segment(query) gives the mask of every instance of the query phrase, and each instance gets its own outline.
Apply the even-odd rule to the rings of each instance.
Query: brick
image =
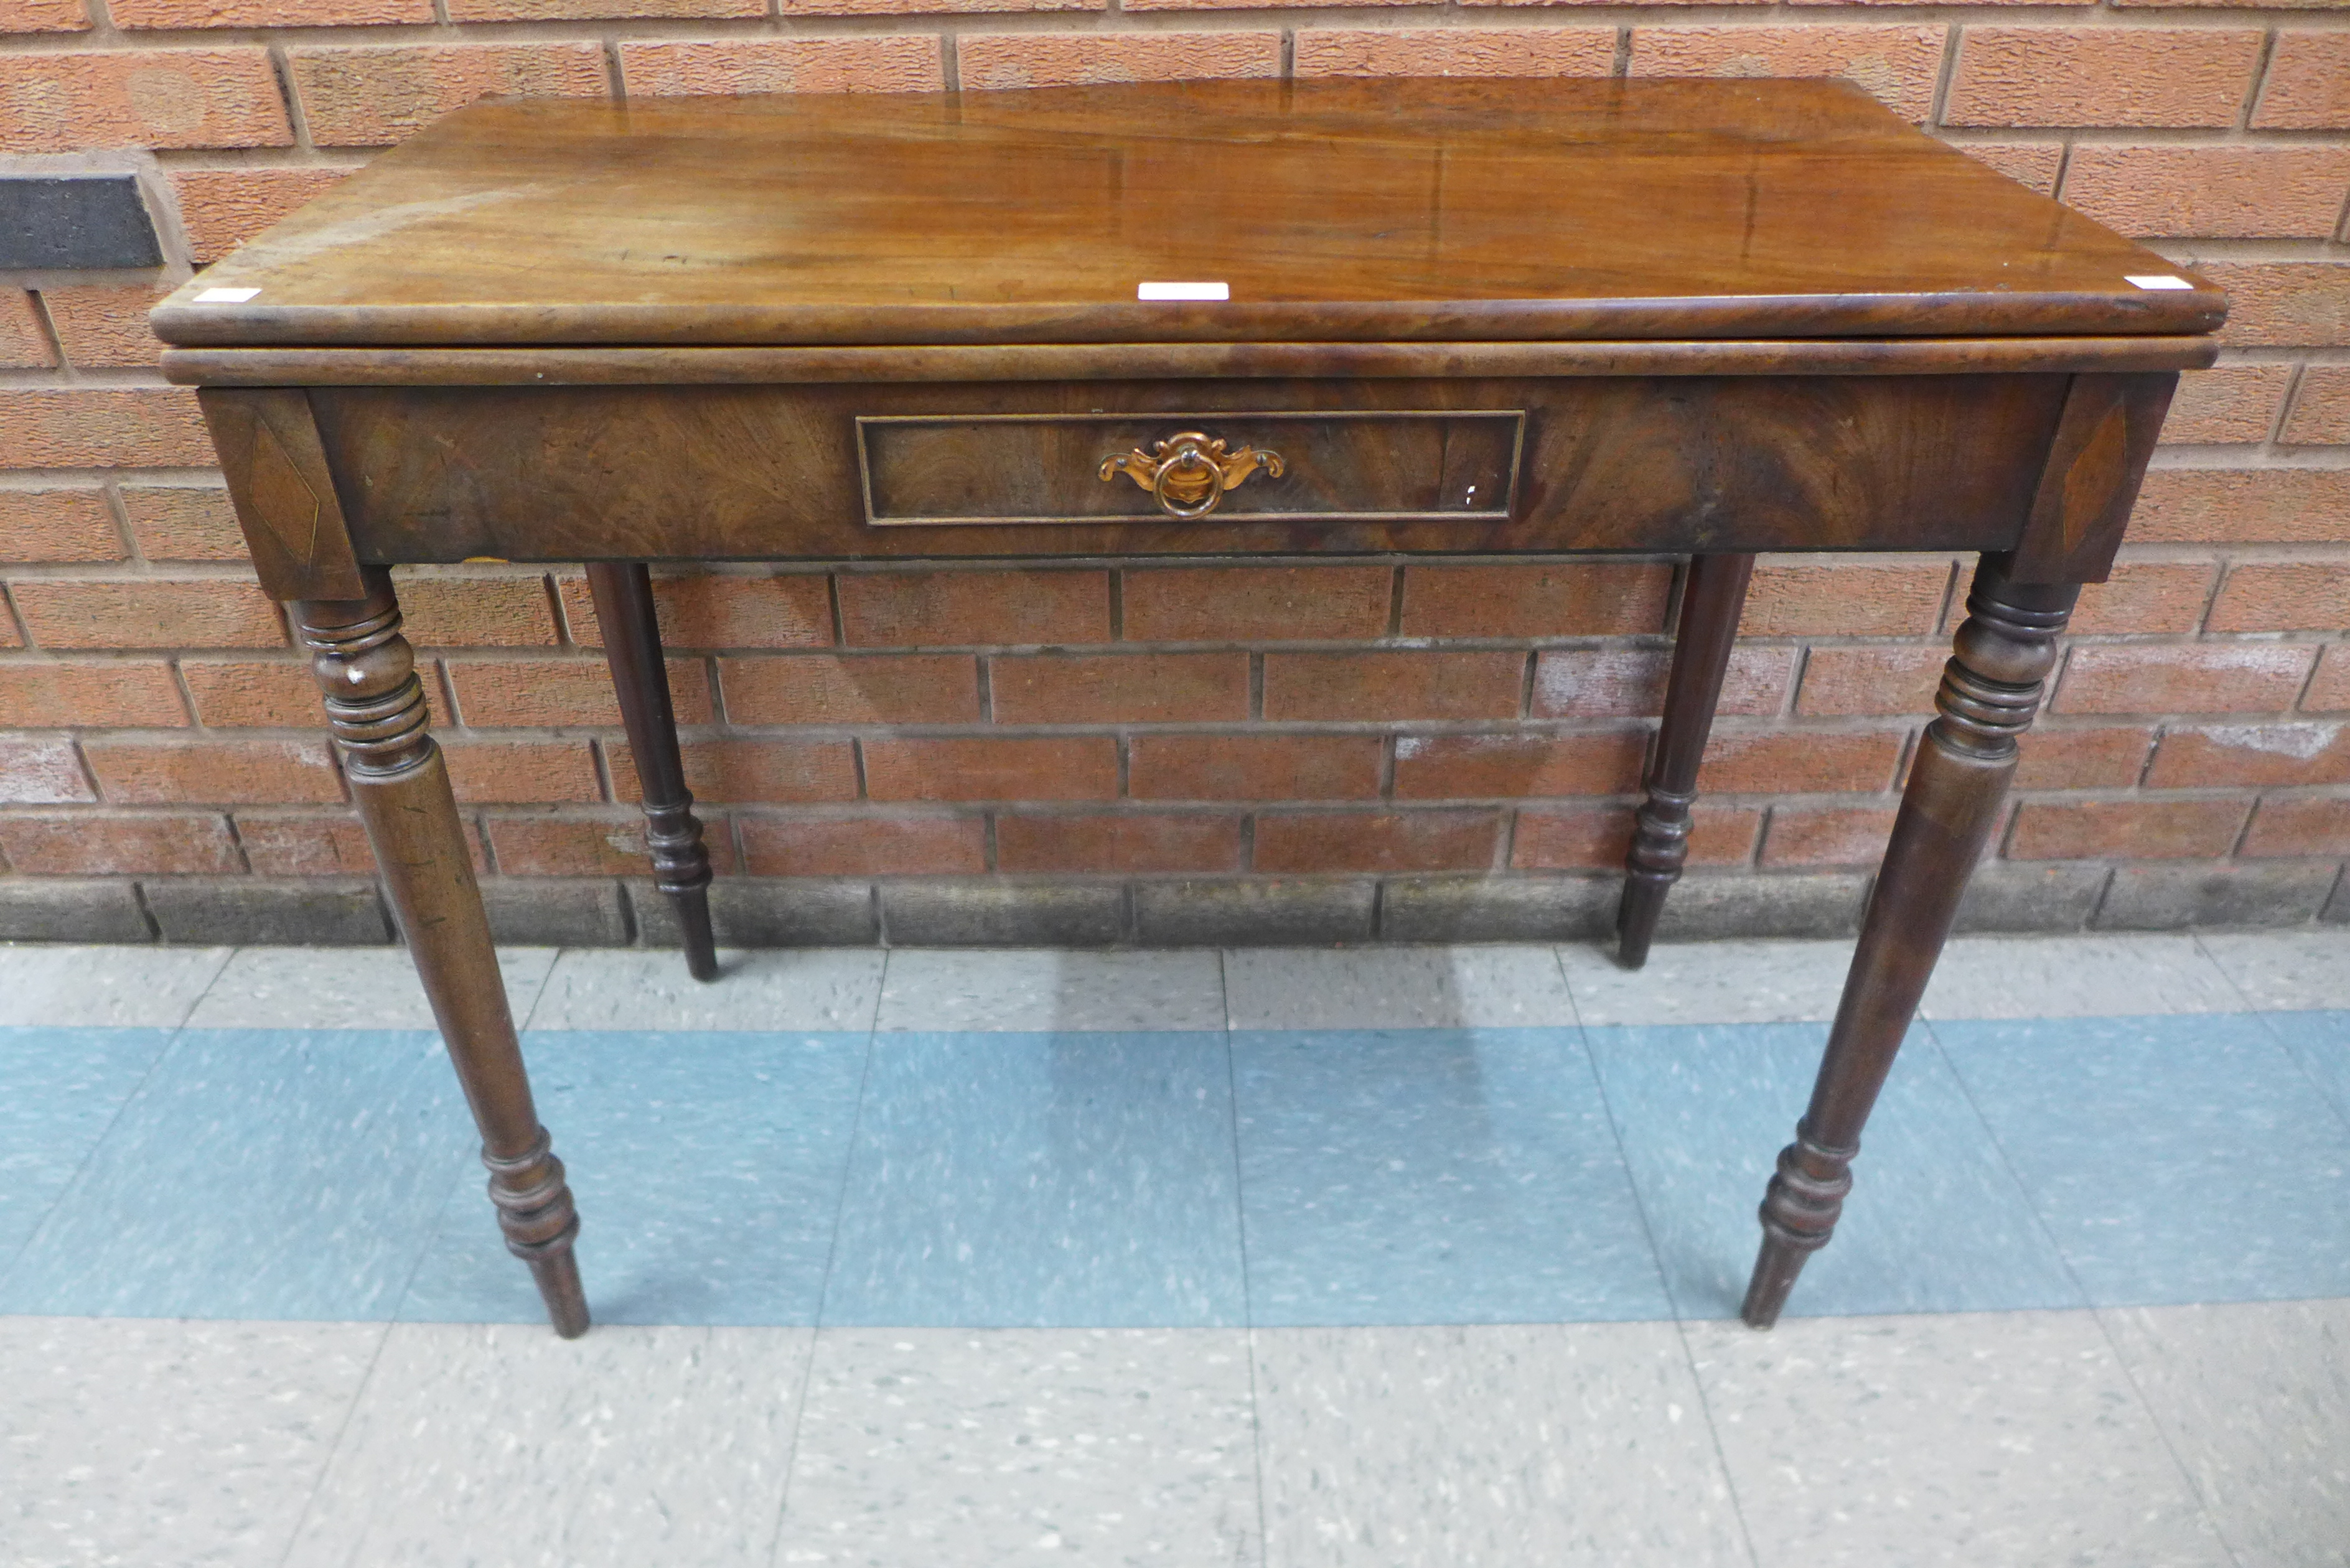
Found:
[[[2312,366],[2305,369],[2280,439],[2292,444],[2350,444],[2350,366]]]
[[[155,366],[162,346],[147,328],[147,313],[153,304],[172,290],[168,284],[121,286],[82,286],[43,290],[43,300],[68,363],[80,368],[142,368]]]
[[[1219,735],[1149,735],[1134,738],[1129,746],[1128,794],[1135,798],[1197,800],[1315,800],[1366,798],[1378,794],[1382,742],[1375,735],[1222,734]]]
[[[1387,878],[1381,888],[1378,921],[1381,939],[1392,942],[1449,944],[1488,942],[1599,942],[1607,938],[1619,893],[1618,879],[1611,876],[1497,877],[1470,873]]]
[[[1512,733],[1397,737],[1394,794],[1399,798],[1515,798],[1617,794],[1637,788],[1647,744],[1647,732],[1628,730],[1554,737]]]
[[[1938,625],[1950,582],[1950,566],[1943,561],[1924,561],[1881,565],[1774,559],[1757,565],[1742,619],[1742,637],[1821,636],[1915,636],[1931,633]]]
[[[1661,711],[1670,658],[1669,649],[1546,649],[1538,654],[1531,697],[1531,716],[1537,718],[1654,717]],[[1794,656],[1787,648],[1733,647],[1716,713],[1726,715],[1760,715],[1779,712],[1791,679]]]
[[[1393,576],[1391,568],[1377,566],[1221,567],[1128,570],[1123,576],[1124,637],[1128,641],[1328,640],[1378,638],[1387,629]]]
[[[2076,634],[2190,633],[2200,624],[2210,595],[2214,568],[2204,563],[2147,563],[2125,561],[2117,565],[2107,583],[2086,585],[2069,625]]]
[[[2225,365],[2183,373],[2160,435],[2164,442],[2258,442],[2267,439],[2293,372],[2290,365]]]
[[[484,824],[502,874],[513,876],[644,876],[649,868],[644,821],[639,813],[586,817],[538,814],[489,816]],[[736,870],[728,822],[697,810],[705,830],[704,846],[715,872],[723,877]]]
[[[2127,235],[2330,238],[2350,191],[2350,147],[2201,147],[2085,144],[2075,148],[2064,176],[2064,201],[2091,218]]]
[[[2068,713],[2174,713],[2221,711],[2280,712],[2291,706],[2314,659],[2314,649],[2259,643],[2209,643],[2185,646],[2139,645],[2075,646],[2069,659],[2051,711]]]
[[[0,940],[67,941],[94,943],[145,943],[152,940],[155,934],[136,896],[135,884],[120,879],[19,878],[0,878]]]
[[[2220,865],[2124,866],[2115,868],[2110,887],[2100,905],[2094,923],[2100,929],[2185,929],[2192,928],[2303,925],[2319,914],[2335,883],[2339,868],[2334,864],[2230,864]]]
[[[1242,864],[1241,818],[1233,815],[1139,814],[1093,814],[1079,815],[1001,815],[996,822],[997,869],[1009,873],[1102,873],[1153,874],[1237,871]]]
[[[847,877],[980,874],[985,871],[985,820],[979,816],[922,816],[915,817],[800,818],[743,817],[739,824],[750,874],[764,877]]]
[[[2211,631],[2325,631],[2350,628],[2350,566],[2311,563],[2241,565],[2229,572],[2211,610],[2209,627]]]
[[[1881,861],[1896,815],[1894,807],[1814,807],[1783,806],[1773,809],[1760,859],[1763,866],[1873,866]]]
[[[683,19],[756,17],[767,15],[764,0],[448,0],[448,14],[452,22],[540,21],[598,18],[642,18]]]
[[[956,43],[960,81],[962,88],[1003,88],[1152,80],[1276,77],[1281,71],[1281,35],[1276,31],[1216,32],[962,34]]]
[[[2251,785],[2320,784],[2350,782],[2350,727],[2344,723],[2303,722],[2170,728],[2165,732],[2146,781],[2147,788],[2210,788]]]
[[[1517,651],[1436,651],[1418,649],[1353,653],[1267,654],[1263,661],[1263,716],[1269,720],[1368,720],[1507,718],[1517,715],[1526,656]]]
[[[699,801],[806,803],[848,801],[858,796],[853,747],[846,741],[770,741],[719,740],[686,742],[681,749],[687,785]],[[605,747],[616,799],[632,803],[641,799],[631,750],[623,742]]]
[[[963,14],[1016,12],[1103,11],[1107,0],[779,0],[778,9],[784,16],[863,16],[910,14]]]
[[[418,648],[552,646],[558,639],[544,578],[537,576],[413,576],[402,573],[396,585],[408,639]]]
[[[305,659],[206,659],[191,658],[181,660],[181,670],[194,704],[198,722],[209,728],[316,728],[324,722],[320,694]]]
[[[1295,36],[1293,75],[1296,77],[1523,77],[1612,76],[1617,32],[1613,27],[1520,27],[1499,28],[1430,27],[1405,29],[1300,29]]]
[[[56,364],[56,357],[40,325],[30,294],[20,288],[0,288],[0,368],[49,368]]]
[[[1492,866],[1503,820],[1492,811],[1436,811],[1399,812],[1284,813],[1261,815],[1255,824],[1253,866],[1258,871],[1275,873],[1396,872],[1476,869]]]
[[[2054,196],[2065,150],[2062,143],[1966,141],[1953,144],[1961,151],[2041,194]]]
[[[1971,26],[1965,27],[1943,117],[1952,125],[2013,126],[2228,126],[2234,123],[2259,59],[2263,34],[2249,28],[2147,28]]]
[[[287,71],[299,97],[311,139],[318,146],[348,147],[388,144],[402,140],[442,115],[484,96],[602,97],[608,89],[602,52],[597,44],[548,42],[298,47],[286,50]]]
[[[2350,711],[2350,644],[2335,643],[2324,647],[2317,670],[2303,694],[2301,705],[2305,711]]]
[[[899,945],[957,945],[1054,947],[1104,947],[1118,941],[1126,935],[1127,892],[1118,883],[884,882],[874,891],[890,942]]]
[[[968,655],[808,655],[775,658],[725,659],[719,662],[729,722],[740,724],[909,724],[976,722],[981,716],[976,659]]]
[[[2035,729],[2022,739],[2014,785],[2018,790],[2114,789],[2131,787],[2138,783],[2156,739],[2153,729],[2140,726],[2098,726],[2084,728],[2043,728]]]
[[[334,186],[352,171],[347,168],[283,168],[214,170],[172,169],[169,176],[194,264],[201,265],[215,261]]]
[[[119,490],[139,555],[151,561],[244,561],[249,556],[225,489],[216,485],[124,485]]]
[[[168,665],[158,659],[59,659],[0,661],[0,727],[182,727],[189,722]]]
[[[82,0],[0,0],[0,33],[17,34],[78,31],[88,29],[91,24]]]
[[[236,831],[247,861],[255,876],[276,877],[371,876],[378,866],[362,826],[353,815],[271,815],[240,812],[235,815]],[[478,851],[469,832],[467,844]]]
[[[589,746],[585,741],[496,741],[443,735],[441,742],[455,797],[463,803],[510,805],[598,802],[602,797]]]
[[[1794,731],[1717,732],[1710,738],[1698,784],[1704,793],[1762,794],[1880,791],[1888,787],[1904,746],[1901,732],[1852,732]]]
[[[116,525],[101,493],[94,489],[55,489],[26,491],[0,490],[0,562],[68,562],[120,560],[124,555]]]
[[[58,385],[0,389],[0,428],[8,431],[8,441],[0,449],[1,468],[209,467],[215,460],[190,388],[117,388]]]
[[[1512,867],[1522,869],[1620,868],[1630,846],[1634,817],[1628,805],[1565,809],[1529,809],[1519,811],[1513,844]],[[1720,806],[1700,803],[1693,812],[1687,862],[1690,865],[1741,865],[1750,858],[1762,816],[1760,809]]]
[[[834,642],[829,592],[823,574],[783,574],[758,576],[712,572],[653,579],[657,623],[668,649],[829,647]],[[584,576],[563,575],[556,582],[572,641],[585,647],[602,647],[591,595]]]
[[[2018,808],[2006,851],[2007,858],[2021,860],[2064,860],[2101,858],[2144,859],[2185,858],[2224,855],[2233,845],[2248,810],[2244,800],[2140,800],[2114,802],[2024,802]]]
[[[1151,946],[1245,945],[1315,945],[1370,940],[1378,887],[1367,880],[1212,878],[1134,885],[1131,892],[1136,940]]]
[[[1906,119],[1921,123],[1929,114],[1944,47],[1945,30],[1942,26],[1634,26],[1627,74],[1637,77],[1840,77],[1865,89]]]
[[[0,850],[16,871],[28,875],[162,875],[233,873],[244,869],[224,816],[215,813],[147,813],[130,815],[78,811],[70,815],[0,816]]]
[[[918,91],[942,90],[944,84],[941,51],[935,37],[922,35],[895,37],[751,38],[707,42],[630,42],[620,45],[623,83],[629,96],[787,92]],[[762,0],[742,0],[763,9]]]
[[[2277,470],[2157,469],[2147,473],[2133,519],[2131,535],[2137,543],[2322,544],[2350,540],[2350,470]]]
[[[1814,648],[1805,662],[1795,711],[1806,716],[1865,714],[1873,715],[1914,715],[1930,711],[1948,654],[1937,647]]]
[[[36,644],[48,648],[258,648],[285,646],[285,636],[275,607],[251,580],[229,578],[184,580],[141,578],[112,581],[19,580],[10,586],[18,611]]]
[[[1419,638],[1535,639],[1662,632],[1672,570],[1660,564],[1601,563],[1589,565],[1412,566],[1406,569],[1400,627],[1403,636]]]
[[[15,152],[50,152],[120,147],[164,149],[287,146],[294,140],[268,54],[259,47],[205,49],[161,49],[98,53],[34,53],[0,56],[0,150]]]
[[[1108,799],[1118,794],[1117,742],[1107,735],[1051,738],[912,739],[872,740],[864,743],[867,794],[876,801],[940,801]]]
[[[109,11],[117,27],[138,30],[217,27],[270,27],[427,24],[436,21],[430,0],[109,0]]]
[[[622,721],[608,670],[601,658],[563,659],[452,659],[444,663],[463,724],[474,727],[587,725],[619,727]],[[712,724],[715,717],[703,665],[698,659],[668,659],[666,671],[677,722],[687,725]]]
[[[322,738],[299,741],[252,740],[220,742],[177,740],[162,742],[127,739],[94,739],[84,742],[84,753],[106,799],[119,805],[231,804],[259,802],[318,804],[344,799],[343,783],[332,761],[328,742]]]
[[[982,645],[1053,645],[1107,642],[1110,638],[1108,573],[1094,570],[993,570],[842,575],[837,581],[843,641],[849,646],[898,647]]]
[[[0,804],[46,804],[91,802],[98,798],[85,777],[72,741],[61,738],[0,735]]]
[[[2313,261],[2231,262],[2230,260],[2186,262],[2230,295],[2231,309],[2220,340],[2230,346],[2288,348],[2324,347],[2350,341],[2350,263]]]
[[[2268,858],[2350,855],[2350,798],[2262,798],[2238,854],[2246,857]]]
[[[2279,33],[2251,123],[2257,129],[2316,129],[2350,127],[2350,33],[2285,30]]]
[[[998,723],[1113,723],[1238,722],[1249,717],[1249,658],[1241,652],[1088,654],[1083,655],[1003,656],[990,659],[989,678],[993,716]]]

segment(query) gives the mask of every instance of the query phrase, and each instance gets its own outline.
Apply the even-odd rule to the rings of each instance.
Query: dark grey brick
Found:
[[[1378,932],[1381,940],[1400,942],[1453,942],[1590,940],[1602,939],[1611,931],[1621,885],[1620,877],[1458,877],[1388,880],[1383,888]]]
[[[892,945],[1043,945],[1092,947],[1116,945],[1126,939],[1126,893],[1118,884],[1007,883],[940,880],[881,884],[880,898],[886,940]]]
[[[2274,927],[2303,924],[2315,916],[2334,887],[2338,868],[2334,863],[2280,862],[2276,863],[2119,867],[2098,911],[2095,925],[2105,929],[2176,929],[2200,927]]]
[[[162,261],[154,229],[139,192],[135,177],[126,173],[90,173],[48,176],[14,173],[0,177],[0,268],[95,270],[154,267]]]
[[[2329,922],[2350,922],[2350,867],[2345,867],[2338,880],[2333,896],[2322,912],[2321,919]]]
[[[147,943],[156,939],[140,907],[130,881],[36,877],[0,879],[0,940],[27,941]]]
[[[870,886],[862,881],[725,877],[711,885],[712,929],[720,946],[751,949],[871,945],[879,939]],[[676,948],[681,940],[672,902],[649,880],[629,882],[626,888],[640,945]]]
[[[1243,945],[1286,946],[1368,940],[1372,937],[1377,888],[1373,881],[1252,880],[1230,879],[1137,884],[1133,889],[1137,941],[1149,946]]]
[[[1980,867],[1961,899],[1954,929],[1962,932],[2049,932],[2079,930],[2089,921],[2106,888],[2108,873],[2104,867],[2070,865],[2045,866],[1994,865]]]
[[[1686,876],[1670,890],[1658,929],[1660,940],[1773,938],[1824,938],[1856,933],[1869,877],[1858,873],[1819,873],[1781,876]]]
[[[484,879],[480,888],[494,940],[504,944],[554,946],[613,947],[629,946],[629,929],[618,884],[608,880],[515,877]]]
[[[374,883],[333,879],[285,881],[253,878],[167,878],[143,882],[145,900],[166,942],[198,944],[372,945],[393,941],[393,930]]]

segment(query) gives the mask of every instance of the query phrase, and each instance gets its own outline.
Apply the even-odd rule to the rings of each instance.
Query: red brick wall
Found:
[[[2090,592],[1970,922],[2018,928],[2345,918],[2350,827],[2350,15],[2324,5],[1396,5],[1256,9],[1186,0],[0,0],[0,145],[144,173],[182,276],[437,114],[479,94],[976,88],[1164,76],[1375,73],[1842,74],[2000,168],[2220,278],[2237,299],[2222,366],[2187,379],[2115,582]],[[1512,935],[1596,927],[1656,705],[1675,564],[1609,559],[1495,570],[1463,563],[734,570],[663,584],[678,698],[736,933],[750,940]],[[278,615],[252,583],[188,393],[161,385],[140,317],[159,278],[43,275],[0,289],[0,934],[380,936],[367,855]],[[1767,562],[1757,578],[1675,919],[1687,930],[1830,930],[1850,924],[1947,641],[1963,562],[1869,559]],[[577,575],[491,567],[409,574],[406,601],[494,909],[512,935],[658,940],[660,910],[625,890],[642,875],[628,762]]]

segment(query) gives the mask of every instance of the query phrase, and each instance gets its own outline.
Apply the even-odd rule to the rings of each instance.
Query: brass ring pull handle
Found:
[[[1196,520],[1214,512],[1224,493],[1238,486],[1260,468],[1274,479],[1282,476],[1285,463],[1277,452],[1243,446],[1228,452],[1223,438],[1211,439],[1200,432],[1181,432],[1156,443],[1150,453],[1139,449],[1104,459],[1097,476],[1106,483],[1121,472],[1152,494],[1166,515],[1180,520]]]

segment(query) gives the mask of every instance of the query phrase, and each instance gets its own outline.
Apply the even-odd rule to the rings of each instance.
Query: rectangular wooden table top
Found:
[[[1023,345],[2191,336],[2215,327],[2226,306],[2218,288],[1915,130],[1857,88],[1826,80],[1387,80],[1145,84],[963,94],[795,95],[626,102],[486,100],[448,116],[180,289],[152,317],[167,343],[208,347]],[[1224,301],[1140,299],[1144,284],[1221,284]]]

